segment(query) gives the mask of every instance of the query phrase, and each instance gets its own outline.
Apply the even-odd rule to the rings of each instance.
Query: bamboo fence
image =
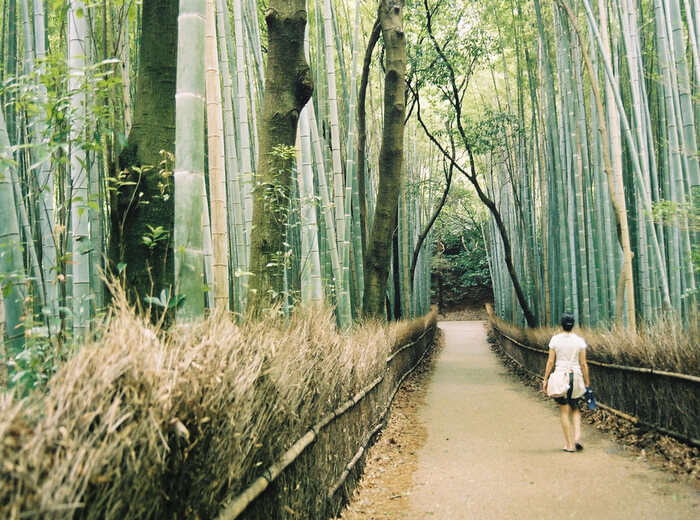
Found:
[[[674,437],[689,444],[700,447],[700,411],[697,406],[700,395],[700,377],[684,374],[654,369],[650,367],[637,367],[606,363],[589,359],[591,384],[595,391],[597,403],[600,407],[632,422]],[[546,349],[524,344],[501,331],[492,322],[492,328],[496,334],[501,351],[524,370],[541,380],[548,353]]]
[[[333,482],[327,491],[326,497],[329,509],[337,508],[337,504],[332,503],[334,497],[361,458],[375,435],[381,430],[396,393],[407,376],[411,374],[430,350],[429,347],[433,342],[436,329],[436,321],[431,321],[422,333],[414,340],[399,348],[387,358],[385,373],[377,378],[340,406],[325,416],[313,426],[257,478],[250,486],[227,502],[217,520],[232,520],[238,518],[281,474],[303,454],[307,447],[316,442],[323,430],[335,421],[356,409],[356,406],[386,382],[392,383],[390,396],[384,405],[377,421],[365,436],[350,461],[343,466],[341,474]],[[404,353],[416,354],[416,349],[420,355],[417,360],[401,373],[401,363],[396,368],[395,360],[402,359]],[[395,379],[399,372],[401,374],[397,381]],[[333,442],[330,437],[326,442]]]

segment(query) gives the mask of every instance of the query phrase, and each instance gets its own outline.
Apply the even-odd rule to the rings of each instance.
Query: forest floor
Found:
[[[571,518],[650,518],[679,519],[700,517],[700,458],[697,450],[655,434],[652,449],[648,435],[636,432],[630,424],[597,414],[587,414],[582,441],[586,449],[574,454],[561,452],[562,439],[556,406],[509,371],[489,348],[484,322],[440,322],[444,344],[406,382],[398,394],[387,426],[367,456],[364,473],[352,500],[342,515],[343,520],[501,518],[560,518],[564,506]]]
[[[485,303],[493,303],[490,301],[485,301],[481,302],[472,302],[446,310],[444,310],[438,314],[438,321],[485,321],[488,317],[485,308]]]

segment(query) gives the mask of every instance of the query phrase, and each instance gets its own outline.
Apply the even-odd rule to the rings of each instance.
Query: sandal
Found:
[[[582,451],[584,449],[583,445],[577,442],[575,445],[576,452],[577,451]]]
[[[575,453],[576,450],[571,450],[564,448],[562,448],[561,451],[569,453]]]

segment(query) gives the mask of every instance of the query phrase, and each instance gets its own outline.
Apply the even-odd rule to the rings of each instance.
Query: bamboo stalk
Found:
[[[175,279],[176,293],[185,298],[177,313],[178,319],[187,321],[202,316],[204,311],[204,282],[202,274],[204,261],[202,219],[205,207],[203,203],[204,191],[204,110],[205,99],[204,48],[205,5],[203,1],[193,2],[181,0],[178,21],[178,68],[176,94],[176,115],[175,192],[175,220],[174,233]]]
[[[216,27],[216,9],[214,0],[207,0],[206,7],[205,40],[206,97],[209,172],[211,199],[211,218],[213,253],[213,295],[215,308],[229,309],[229,269],[225,163],[222,107]]]
[[[250,142],[250,134],[248,99],[247,97],[248,89],[245,70],[246,58],[244,46],[244,31],[242,19],[242,0],[233,0],[235,48],[237,91],[238,97],[237,102],[239,126],[238,130],[240,170],[243,207],[245,220],[246,245],[251,243],[250,234],[252,229],[253,209],[253,200],[252,195],[254,179],[252,165],[252,152]],[[245,259],[240,268],[245,272],[249,271],[250,251],[247,247]],[[256,123],[252,127],[257,128]]]
[[[299,140],[300,144],[298,155],[301,163],[298,172],[299,191],[301,201],[302,243],[302,302],[319,302],[323,300],[318,233],[318,226],[316,216],[316,200],[314,188],[312,167],[313,161],[308,111],[310,110],[308,105],[302,111],[300,118]]]
[[[246,271],[248,248],[245,226],[240,178],[239,163],[237,155],[236,124],[233,102],[236,97],[232,80],[230,61],[232,54],[230,52],[232,39],[228,17],[228,12],[224,0],[217,0],[217,21],[222,79],[223,85],[223,113],[226,177],[228,186],[229,237],[232,237],[230,250],[232,282],[234,286],[233,296],[234,300],[233,305],[235,311],[240,312],[244,311],[248,285],[248,277]]]
[[[0,214],[3,224],[0,228],[0,272],[6,280],[3,285],[3,293],[0,297],[4,304],[4,332],[9,350],[6,354],[20,351],[24,341],[23,317],[24,311],[26,274],[24,268],[21,251],[22,251],[19,226],[11,176],[6,173],[9,169],[14,168],[14,164],[10,161],[11,155],[10,143],[4,116],[4,110],[0,106],[0,152],[4,160],[8,160],[9,167],[3,168],[4,172],[0,172]]]
[[[70,70],[69,87],[73,112],[70,134],[70,157],[72,188],[71,195],[72,241],[72,284],[73,330],[75,339],[80,340],[84,338],[89,326],[90,312],[89,300],[90,294],[90,268],[88,251],[92,245],[92,238],[89,232],[88,180],[87,157],[84,148],[87,97],[83,90],[84,86],[87,50],[85,41],[88,29],[84,3],[80,0],[74,0],[70,2],[68,14],[69,66]]]

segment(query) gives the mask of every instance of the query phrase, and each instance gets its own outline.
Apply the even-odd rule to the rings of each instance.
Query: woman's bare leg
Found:
[[[581,437],[581,430],[582,416],[580,411],[578,407],[573,407],[572,417],[573,425],[574,443],[580,443]]]
[[[566,405],[559,405],[560,409],[560,419],[561,425],[565,440],[565,449],[569,451],[574,451],[575,447],[573,437],[571,415],[572,409],[567,403]]]

